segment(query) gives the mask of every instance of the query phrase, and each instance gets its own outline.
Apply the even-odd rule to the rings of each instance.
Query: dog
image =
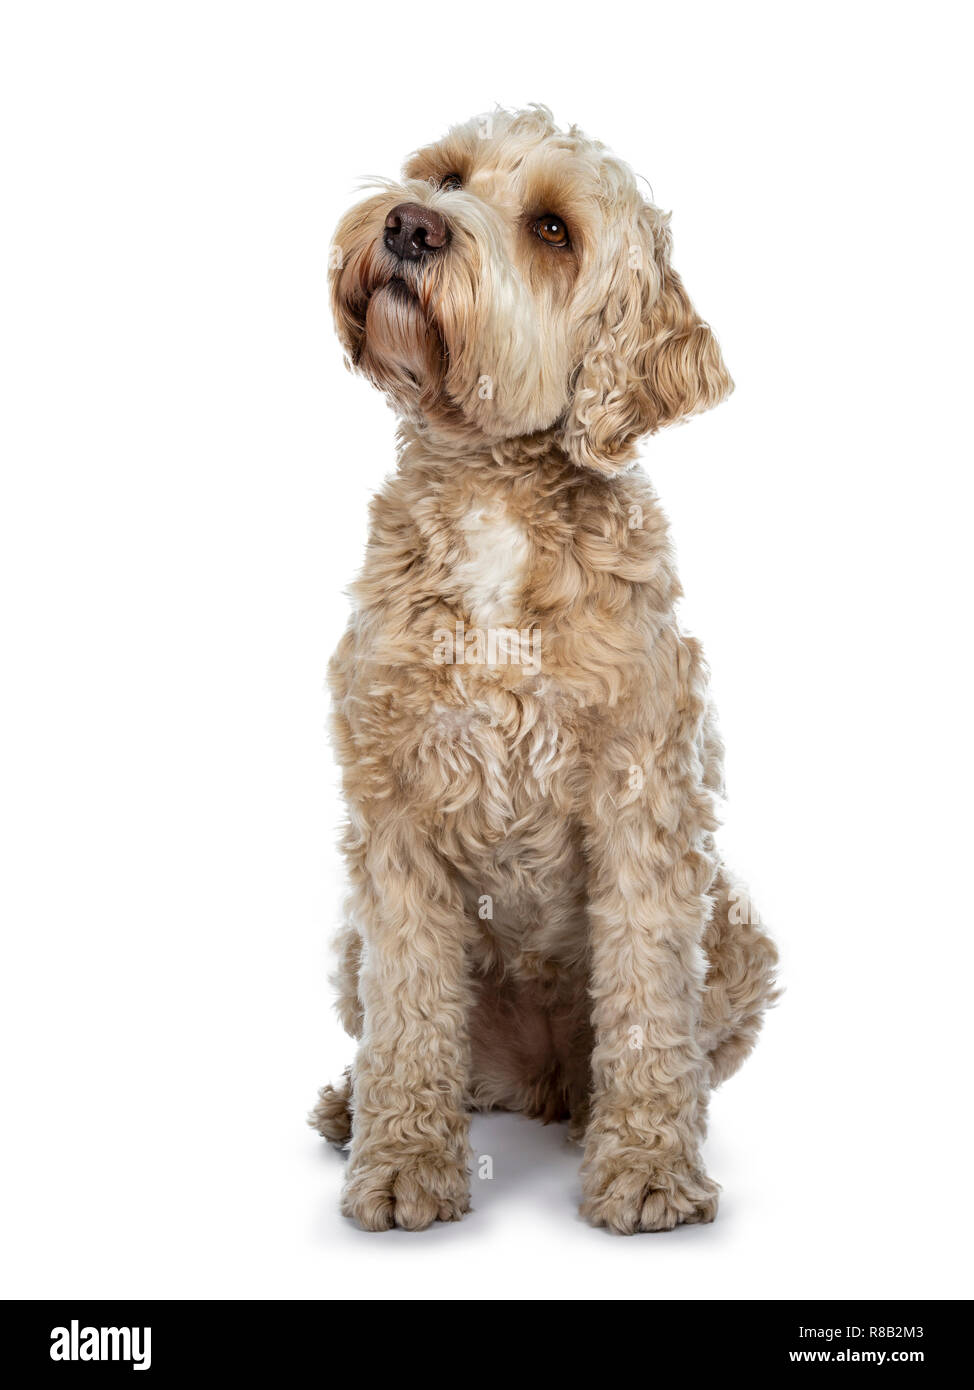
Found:
[[[701,648],[675,618],[680,589],[665,521],[645,476],[632,465],[639,438],[720,402],[733,388],[713,332],[695,311],[671,262],[670,219],[643,197],[628,166],[575,128],[563,132],[542,106],[472,120],[408,159],[401,182],[382,182],[339,223],[330,263],[333,314],[349,364],[383,391],[399,417],[398,471],[373,502],[366,561],[353,592],[354,613],[330,666],[334,730],[348,813],[343,845],[352,892],[339,943],[339,1013],[359,1052],[341,1084],[323,1088],[310,1123],[349,1153],[342,1211],[368,1230],[424,1228],[469,1210],[469,1111],[499,1108],[567,1124],[582,1147],[583,1216],[625,1235],[714,1219],[719,1195],[701,1160],[709,1095],[749,1054],[775,989],[776,952],[740,883],[724,868],[713,842],[723,763]]]

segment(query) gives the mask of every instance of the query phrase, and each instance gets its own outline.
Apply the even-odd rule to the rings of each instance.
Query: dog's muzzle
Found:
[[[386,248],[400,260],[419,260],[437,253],[443,249],[449,240],[449,228],[447,222],[438,212],[415,203],[403,203],[392,209],[386,218],[383,237]]]

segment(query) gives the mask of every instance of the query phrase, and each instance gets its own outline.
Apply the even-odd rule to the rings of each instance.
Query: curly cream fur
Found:
[[[331,1141],[351,1144],[343,1209],[369,1230],[459,1218],[468,1207],[468,1110],[498,1106],[569,1123],[584,1144],[583,1209],[591,1221],[625,1233],[713,1219],[718,1194],[701,1161],[708,1094],[748,1055],[773,992],[774,948],[714,848],[721,758],[700,647],[677,624],[679,587],[665,522],[646,478],[626,465],[640,436],[719,401],[731,387],[717,344],[671,268],[668,220],[641,198],[629,168],[575,130],[559,132],[544,107],[463,125],[407,162],[404,179],[365,199],[338,227],[333,278],[335,318],[351,362],[385,391],[402,419],[398,471],[373,503],[366,566],[354,590],[354,614],[331,665],[335,733],[349,815],[344,844],[352,894],[339,952],[340,1017],[361,1046],[342,1086],[323,1089],[312,1123]],[[398,264],[382,244],[385,215],[404,199],[437,210],[449,221],[450,244],[438,255]],[[507,634],[474,660],[443,660],[444,636],[496,623]],[[565,219],[571,244],[553,249],[534,234],[534,220],[547,212]],[[445,174],[459,175],[462,188],[439,188]]]

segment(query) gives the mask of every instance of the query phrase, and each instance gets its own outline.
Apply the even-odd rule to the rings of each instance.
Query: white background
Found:
[[[16,1296],[484,1298],[969,1297],[971,999],[969,646],[971,185],[965,8],[942,3],[430,5],[167,4],[6,4],[0,33],[2,497],[0,501],[3,1168],[2,1292]],[[625,1241],[577,1220],[577,1157],[558,1130],[508,1116],[476,1120],[473,1146],[495,1162],[466,1222],[420,1234],[364,1235],[337,1213],[342,1160],[303,1125],[319,1084],[340,1074],[353,1049],[332,1016],[327,951],[343,889],[335,841],[341,811],[326,733],[325,665],[346,618],[342,592],[362,561],[367,500],[392,465],[393,419],[377,395],[345,372],[327,315],[327,241],[361,174],[395,173],[406,152],[490,105],[544,101],[628,158],[674,215],[675,263],[720,336],[738,391],[720,410],[648,442],[644,459],[672,521],[686,590],[685,623],[706,641],[728,749],[727,859],[749,879],[782,948],[787,992],[749,1065],[715,1099],[707,1158],[725,1193],[716,1225]]]

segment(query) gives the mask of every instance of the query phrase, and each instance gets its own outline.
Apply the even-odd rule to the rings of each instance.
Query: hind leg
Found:
[[[766,1010],[780,995],[773,976],[779,953],[764,931],[745,888],[721,867],[714,885],[714,911],[703,941],[709,964],[701,1010],[701,1041],[711,1066],[711,1085],[715,1087],[735,1073],[754,1047]]]
[[[352,1076],[350,1067],[345,1070],[342,1081],[336,1086],[327,1085],[320,1090],[318,1101],[309,1118],[309,1124],[330,1142],[343,1148],[351,1138],[352,1128],[351,1098],[352,1094]]]
[[[362,1032],[363,1014],[359,993],[359,978],[362,948],[361,936],[354,924],[348,923],[342,930],[336,942],[338,965],[331,980],[337,991],[336,1007],[344,1027],[352,1037],[359,1038]],[[351,1102],[353,1090],[352,1067],[345,1070],[342,1081],[336,1086],[327,1085],[321,1089],[317,1103],[309,1116],[308,1123],[330,1142],[344,1147],[351,1138],[352,1126]]]

